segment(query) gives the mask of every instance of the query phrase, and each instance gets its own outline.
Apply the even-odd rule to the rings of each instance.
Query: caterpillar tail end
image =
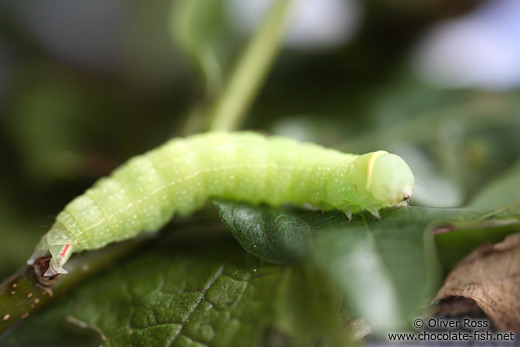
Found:
[[[49,252],[50,254],[50,259],[48,269],[42,275],[48,277],[54,276],[58,274],[66,274],[67,272],[63,267],[73,253],[74,247],[70,243],[54,245],[49,245],[47,242],[47,237],[44,236],[36,248],[33,254],[27,262],[30,265],[34,265],[40,258],[45,257],[49,258]]]
[[[53,276],[57,274],[66,274],[67,272],[63,267],[70,257],[73,251],[73,247],[69,243],[64,245],[60,245],[54,246],[49,247],[49,251],[52,257],[49,264],[49,268],[47,270],[44,274],[44,276]]]

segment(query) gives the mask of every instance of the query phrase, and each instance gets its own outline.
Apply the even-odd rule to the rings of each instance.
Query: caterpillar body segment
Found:
[[[100,248],[112,242],[131,238],[142,232],[153,232],[161,228],[176,214],[187,215],[200,208],[209,198],[221,198],[247,202],[255,204],[264,203],[275,206],[285,203],[300,205],[308,203],[325,210],[336,209],[344,210],[348,216],[365,209],[377,215],[377,211],[386,206],[402,203],[412,195],[414,178],[407,164],[398,156],[381,151],[360,155],[348,154],[309,143],[302,143],[283,137],[268,137],[252,132],[211,132],[183,138],[174,139],[159,147],[142,155],[132,158],[107,177],[101,179],[82,195],[74,199],[58,215],[54,224],[41,240],[29,262],[49,253],[52,257],[46,276],[65,272],[63,267],[72,253]]]

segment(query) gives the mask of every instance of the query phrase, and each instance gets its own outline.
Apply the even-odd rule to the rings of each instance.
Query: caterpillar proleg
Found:
[[[57,215],[55,223],[38,244],[28,263],[32,263],[38,258],[51,253],[50,265],[44,276],[67,272],[62,268],[73,252],[98,249],[112,242],[131,238],[142,232],[153,232],[164,226],[176,214],[186,215],[198,209],[210,198],[220,198],[248,202],[254,204],[264,203],[274,206],[289,203],[300,205],[309,203],[324,210],[339,209],[350,215],[365,209],[378,216],[378,209],[391,205],[403,203],[412,195],[414,178],[410,168],[399,156],[382,151],[360,155],[348,154],[309,143],[302,143],[283,137],[268,137],[252,132],[211,132],[182,138],[176,138],[153,150],[132,158],[113,172],[110,176],[102,178],[83,194],[74,199]]]

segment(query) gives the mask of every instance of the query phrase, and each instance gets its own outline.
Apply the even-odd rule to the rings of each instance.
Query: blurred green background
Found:
[[[408,1],[300,0],[283,49],[241,128],[290,136],[357,153],[382,148],[401,154],[410,164],[418,180],[413,204],[444,207],[462,206],[471,201],[473,195],[490,180],[511,169],[510,203],[518,201],[519,172],[520,142],[520,41],[519,6],[506,1]],[[63,205],[128,158],[152,148],[171,137],[205,129],[203,125],[190,125],[194,114],[226,77],[268,1],[207,1],[207,11],[195,19],[182,16],[187,1],[124,1],[120,0],[72,1],[1,1],[0,6],[0,155],[2,159],[0,182],[0,274],[4,277],[24,263]],[[217,68],[212,74],[190,51],[191,41],[200,40],[209,45]]]

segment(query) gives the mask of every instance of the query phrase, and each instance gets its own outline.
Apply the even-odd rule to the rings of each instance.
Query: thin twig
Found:
[[[221,94],[215,101],[214,105],[209,114],[209,130],[232,130],[238,128],[242,122],[244,116],[257,94],[259,89],[276,57],[281,45],[290,11],[291,0],[277,0],[273,4],[268,14],[241,56]]]

